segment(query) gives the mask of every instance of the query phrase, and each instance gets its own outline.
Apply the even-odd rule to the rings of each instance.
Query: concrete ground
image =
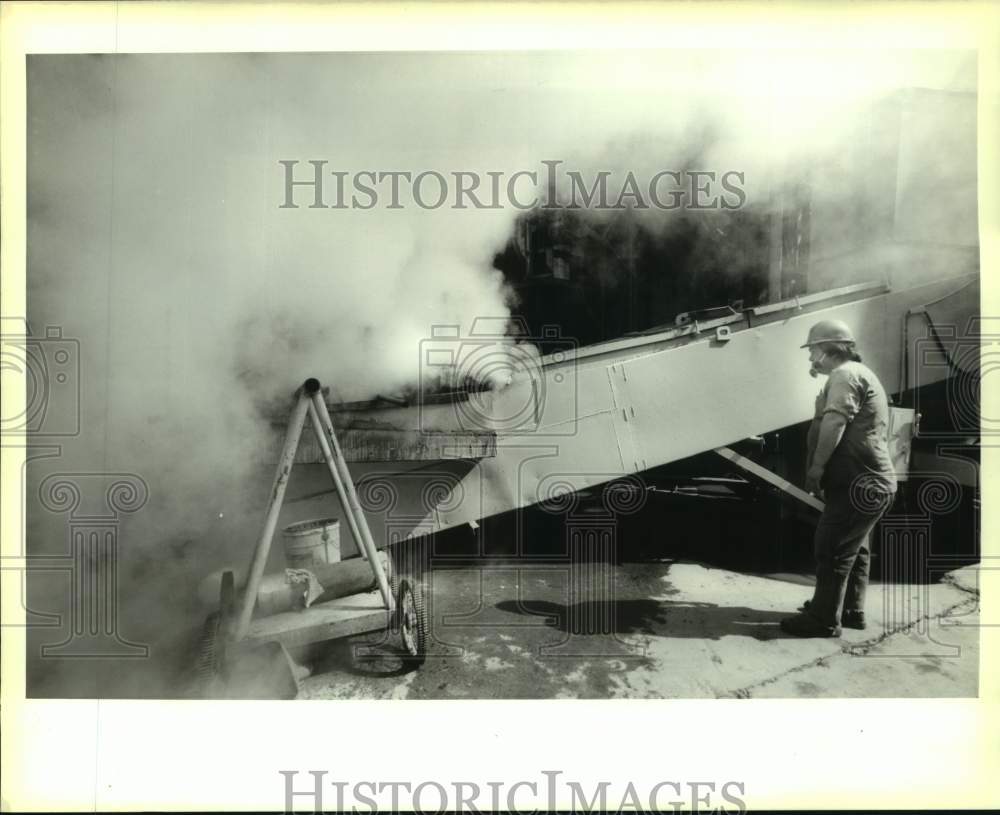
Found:
[[[812,595],[808,579],[793,575],[753,576],[694,562],[658,561],[592,565],[571,572],[566,565],[483,565],[467,568],[436,568],[430,578],[432,647],[424,666],[411,671],[401,663],[397,639],[353,639],[324,644],[315,659],[313,674],[301,682],[299,699],[569,698],[864,697],[976,697],[979,659],[978,598],[975,567],[959,569],[932,585],[871,585],[867,603],[868,629],[861,631],[845,629],[841,639],[803,639],[783,634],[778,622]]]

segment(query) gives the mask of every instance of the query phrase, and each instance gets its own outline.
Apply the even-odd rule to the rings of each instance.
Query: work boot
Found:
[[[842,613],[841,622],[843,627],[859,630],[864,630],[866,627],[865,615],[863,611],[845,611]]]
[[[842,632],[841,626],[827,626],[810,614],[803,613],[782,619],[780,623],[781,629],[787,633],[803,637],[839,637]]]
[[[845,610],[842,614],[841,622],[843,627],[858,630],[864,630],[866,627],[865,613],[862,611],[857,611]],[[811,603],[808,599],[798,610],[801,612],[809,613]]]

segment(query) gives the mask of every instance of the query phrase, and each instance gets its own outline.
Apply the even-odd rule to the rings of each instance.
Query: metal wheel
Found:
[[[215,611],[206,618],[198,643],[197,661],[195,668],[195,680],[198,695],[205,698],[214,698],[220,696],[224,682],[222,676],[224,661],[224,638],[222,634],[222,626],[221,615]]]
[[[406,654],[405,660],[413,665],[422,664],[426,657],[428,629],[428,615],[422,585],[409,579],[401,579],[397,597],[398,609],[398,625],[402,644]]]

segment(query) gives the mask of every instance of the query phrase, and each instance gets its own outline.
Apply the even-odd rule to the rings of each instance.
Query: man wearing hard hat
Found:
[[[815,534],[816,586],[812,600],[806,602],[797,615],[781,620],[782,630],[800,636],[839,637],[842,626],[865,629],[864,604],[868,581],[871,531],[892,502],[897,483],[887,447],[889,409],[886,393],[878,378],[855,351],[855,340],[847,325],[837,320],[822,320],[811,328],[803,348],[809,349],[810,375],[824,375],[828,378],[816,402],[816,413],[809,431],[806,490],[825,499],[825,506]]]

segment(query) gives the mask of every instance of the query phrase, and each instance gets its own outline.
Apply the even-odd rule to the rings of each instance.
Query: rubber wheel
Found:
[[[413,666],[422,665],[426,658],[428,634],[428,614],[422,587],[419,583],[403,578],[399,583],[399,588],[397,596],[398,628],[404,653],[404,661]]]

